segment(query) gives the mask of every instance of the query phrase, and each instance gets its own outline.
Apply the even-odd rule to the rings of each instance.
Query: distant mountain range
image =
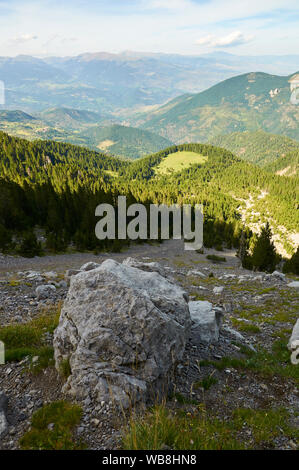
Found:
[[[75,57],[53,57],[44,59],[28,56],[0,57],[0,78],[6,86],[6,109],[21,109],[28,113],[39,112],[52,107],[66,107],[91,111],[104,115],[114,113],[129,116],[137,110],[163,103],[184,93],[197,93],[227,78],[247,72],[258,70],[281,75],[293,73],[298,67],[299,55],[250,57],[240,56],[219,52],[197,56],[184,56],[172,54],[144,54],[129,51],[121,54],[95,53],[82,54]]]
[[[112,154],[128,158],[137,158],[157,152],[173,144],[170,140],[154,134],[148,131],[131,127],[113,124],[102,119],[101,115],[92,112],[68,108],[54,108],[44,111],[35,116],[32,116],[22,111],[0,111],[0,130],[5,131],[14,136],[30,139],[48,139],[80,145],[106,153]]]
[[[267,132],[284,135],[299,140],[299,106],[290,102],[291,93],[289,80],[295,75],[285,76],[279,76],[258,72],[241,75],[228,79],[200,93],[183,95],[152,111],[139,116],[133,121],[135,125],[151,131],[178,143],[189,142],[206,142],[218,136],[236,132],[263,130]]]

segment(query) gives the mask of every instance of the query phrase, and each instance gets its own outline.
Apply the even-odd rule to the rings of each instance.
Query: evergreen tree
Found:
[[[268,221],[264,227],[263,227],[254,247],[251,259],[252,264],[255,269],[262,271],[273,272],[278,261],[278,256],[275,249],[274,245],[272,241],[272,235],[270,227]]]
[[[40,256],[42,253],[41,245],[38,241],[33,231],[29,231],[24,234],[24,235],[22,240],[17,250],[18,254],[25,257],[29,257]]]
[[[299,273],[299,248],[298,246],[297,250],[290,259],[286,261],[283,267],[283,272],[288,273],[293,273],[298,275]]]
[[[242,230],[240,239],[240,243],[239,247],[237,251],[237,256],[240,260],[243,268],[250,269],[252,269],[252,264],[248,249],[249,249],[249,241],[247,238],[245,230]]]

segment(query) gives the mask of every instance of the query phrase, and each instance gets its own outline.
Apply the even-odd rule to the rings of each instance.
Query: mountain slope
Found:
[[[200,203],[204,205],[206,242],[213,242],[220,246],[223,242],[238,243],[238,237],[243,224],[241,218],[245,215],[244,221],[259,226],[265,221],[269,220],[280,242],[284,243],[289,252],[295,247],[292,240],[296,240],[299,223],[298,215],[299,193],[299,182],[297,177],[291,178],[272,174],[247,162],[242,161],[227,150],[210,145],[200,144],[189,144],[172,146],[157,153],[134,161],[126,161],[98,153],[78,146],[50,141],[40,141],[30,142],[0,133],[0,177],[23,186],[34,187],[50,182],[57,192],[79,190],[84,187],[91,191],[103,190],[113,194],[125,194],[142,203],[191,204]],[[164,162],[171,171],[161,171]],[[250,201],[249,214],[245,214],[248,201]],[[5,212],[6,202],[2,197],[2,207]],[[182,159],[183,167],[177,164],[178,159]],[[195,155],[190,160],[190,153]]]
[[[174,106],[169,104],[143,116],[138,123],[142,128],[150,130],[177,142],[204,141],[210,140],[216,136],[236,132],[263,130],[267,132],[285,135],[299,140],[299,107],[290,102],[290,76],[284,77],[257,72],[231,78],[212,87],[205,91],[195,95],[187,96]]]
[[[137,158],[154,153],[172,144],[170,140],[141,129],[118,125],[102,125],[107,122],[98,114],[93,112],[64,108],[54,108],[39,114],[40,118],[34,118],[21,111],[4,111],[0,112],[0,130],[15,136],[32,140],[37,139],[52,139],[59,142],[66,142],[87,147],[91,149],[128,158]],[[101,127],[96,123],[102,122]]]
[[[83,141],[85,145],[103,152],[131,158],[136,158],[157,152],[172,144],[170,140],[141,129],[118,125],[112,125],[103,127],[93,126],[83,131],[69,140],[74,143],[78,143]]]
[[[0,122],[15,122],[22,123],[36,120],[36,118],[20,110],[11,111],[9,110],[0,110]]]
[[[279,175],[290,176],[299,176],[299,149],[289,153],[288,154],[277,159],[272,163],[265,166],[266,170],[273,172]]]
[[[130,116],[142,108],[164,103],[169,100],[185,93],[197,93],[227,78],[253,70],[262,70],[266,72],[287,74],[292,72],[298,64],[298,56],[276,56],[244,57],[220,52],[198,56],[183,56],[175,54],[158,54],[127,52],[120,54],[96,53],[87,53],[72,57],[52,57],[43,59],[23,55],[15,57],[0,57],[0,76],[6,87],[6,106],[10,109],[20,108],[29,113],[38,112],[50,107],[64,107],[84,109],[104,113],[109,112]]]
[[[82,110],[67,108],[61,107],[63,108],[54,108],[48,109],[40,113],[40,118],[47,123],[53,125],[51,126],[60,127],[66,129],[77,129],[80,125],[85,124],[83,125],[98,123],[102,122],[104,118],[100,114],[84,110]]]
[[[247,131],[240,133],[233,133],[226,135],[215,137],[209,142],[214,145],[228,149],[241,158],[248,161],[263,167],[271,163],[284,156],[293,150],[299,149],[299,142],[296,141],[287,137],[271,134],[260,130],[260,131],[251,132]]]

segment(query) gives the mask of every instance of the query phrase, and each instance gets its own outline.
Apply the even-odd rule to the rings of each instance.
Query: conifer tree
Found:
[[[268,221],[264,227],[263,227],[254,247],[251,260],[253,267],[258,270],[261,271],[273,272],[278,261],[278,256],[275,249],[274,245],[272,241],[272,235],[270,227]]]
[[[245,230],[242,230],[240,239],[240,243],[239,247],[237,251],[237,256],[240,260],[243,268],[250,269],[252,268],[252,265],[248,249],[249,247],[249,242],[247,238]]]
[[[299,248],[298,246],[297,250],[290,259],[286,261],[283,268],[283,272],[288,273],[290,273],[299,274]]]

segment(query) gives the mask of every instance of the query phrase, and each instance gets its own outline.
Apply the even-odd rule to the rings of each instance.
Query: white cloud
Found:
[[[10,41],[12,43],[16,44],[20,44],[31,41],[39,39],[38,38],[38,36],[34,34],[23,34],[12,38]]]
[[[235,31],[225,36],[219,37],[218,38],[213,35],[208,35],[201,38],[196,41],[196,44],[201,46],[216,47],[231,47],[236,46],[247,43],[253,39],[253,35],[246,35],[239,31]]]
[[[188,7],[194,6],[191,1],[187,0],[151,0],[149,3],[148,0],[145,4],[145,8],[150,9],[159,9],[176,10],[180,10],[184,9]]]

